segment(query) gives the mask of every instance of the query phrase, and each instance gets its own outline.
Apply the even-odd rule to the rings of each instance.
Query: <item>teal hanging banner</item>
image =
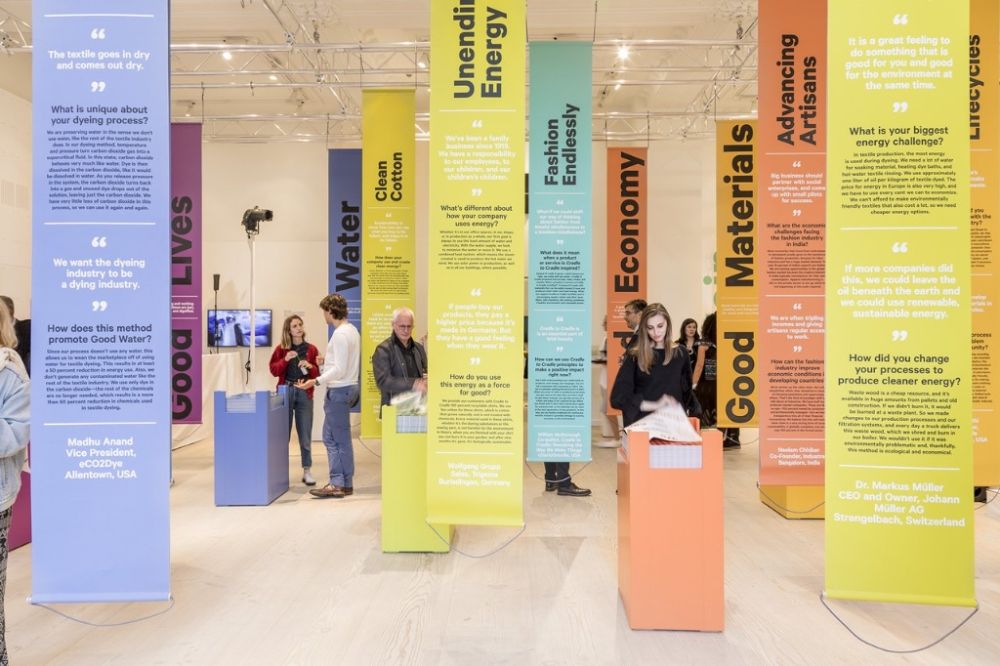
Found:
[[[533,461],[570,462],[590,460],[591,420],[591,323],[592,203],[591,199],[592,127],[591,89],[592,45],[588,42],[535,42],[530,44],[530,197],[528,344],[529,409],[528,416],[528,459]]]

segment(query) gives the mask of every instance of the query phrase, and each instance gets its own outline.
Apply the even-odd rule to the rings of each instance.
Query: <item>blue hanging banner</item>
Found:
[[[169,17],[167,0],[35,0],[33,7],[33,239],[32,287],[35,371],[32,380],[32,603],[157,600],[169,598],[170,336],[170,237]]]
[[[530,210],[528,334],[528,459],[534,461],[570,462],[591,460],[591,337],[592,135],[591,81],[592,45],[588,42],[533,42],[530,46],[530,99],[529,168]]]
[[[328,293],[339,293],[346,299],[348,306],[348,319],[358,330],[362,331],[361,312],[362,184],[362,149],[330,149],[328,153],[328,240],[329,246]],[[317,344],[321,350],[325,349],[325,340]],[[352,408],[352,412],[360,412],[360,404]]]

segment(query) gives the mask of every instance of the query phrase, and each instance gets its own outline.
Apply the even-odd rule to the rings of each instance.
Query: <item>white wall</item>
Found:
[[[31,103],[0,88],[0,144],[4,154],[0,162],[0,243],[0,293],[10,296],[15,301],[17,317],[24,319],[30,318],[31,248]]]
[[[291,312],[302,313],[310,339],[323,349],[327,332],[317,304],[327,292],[327,146],[315,144],[245,144],[205,143],[203,150],[204,241],[203,296],[206,309],[213,306],[212,274],[222,274],[219,307],[249,307],[250,261],[248,244],[240,222],[244,209],[257,205],[274,210],[275,220],[263,223],[256,245],[256,306],[273,310],[276,338],[283,318]],[[649,221],[648,300],[663,302],[677,321],[689,316],[700,320],[713,308],[714,285],[704,285],[704,277],[714,275],[714,143],[710,140],[682,142],[653,142],[649,147]],[[0,161],[0,213],[3,217],[3,241],[0,245],[0,292],[12,295],[22,316],[30,316],[30,253],[31,103],[0,89],[0,145],[4,145],[4,159]],[[593,173],[594,240],[593,275],[593,346],[600,344],[605,298],[605,191],[606,144],[595,142]],[[416,304],[418,335],[426,331],[427,285],[427,142],[417,142],[417,255]],[[273,386],[266,365],[271,350],[258,351],[255,389]]]

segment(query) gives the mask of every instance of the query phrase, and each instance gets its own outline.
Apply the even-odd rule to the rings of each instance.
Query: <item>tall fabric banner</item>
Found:
[[[972,326],[972,374],[974,482],[977,486],[1000,486],[1000,417],[996,393],[1000,384],[1000,361],[997,357],[997,346],[1000,339],[997,304],[1000,293],[995,269],[997,264],[995,247],[1000,231],[1000,153],[998,92],[1000,72],[1000,14],[996,0],[970,0],[969,73],[969,131],[971,146],[971,232]]]
[[[328,292],[342,294],[348,305],[348,320],[362,332],[362,300],[361,279],[363,226],[361,209],[362,191],[362,151],[358,149],[329,149],[328,154],[328,234],[329,252],[328,275]],[[358,413],[361,407],[359,403],[351,411]]]
[[[592,245],[591,171],[592,167],[591,112],[592,45],[588,42],[532,42],[530,49],[531,113],[529,143],[530,204],[528,349],[529,413],[528,459],[556,462],[590,460],[591,424],[590,317]]]
[[[635,334],[625,323],[624,312],[625,304],[634,299],[645,299],[647,291],[646,273],[647,209],[647,149],[608,147],[607,152],[606,208],[607,258],[607,367],[609,396],[621,363],[621,358]],[[608,414],[619,413],[608,405]]]
[[[523,0],[497,0],[488,4],[469,0],[431,3],[431,43],[432,67],[430,168],[429,309],[428,482],[428,523],[522,525],[524,242],[525,6]]]
[[[717,262],[720,274],[717,284],[717,419],[719,427],[754,427],[757,423],[758,400],[757,395],[756,348],[758,316],[756,250],[757,199],[756,142],[755,123],[751,121],[717,123],[716,137],[717,203]]]
[[[840,0],[830,5],[829,34],[830,62],[828,244],[827,273],[828,324],[827,353],[826,595],[836,598],[974,606],[970,350],[966,344],[942,344],[942,334],[957,342],[971,339],[970,276],[968,49],[969,19],[967,5],[937,0],[872,3],[866,0]]]
[[[759,7],[759,160],[760,186],[757,254],[760,268],[758,370],[759,404],[759,481],[761,486],[821,486],[824,482],[824,390],[826,183],[826,105],[827,95],[826,2],[822,0],[761,0]],[[791,511],[803,511],[801,502],[784,502]],[[807,503],[820,503],[818,488]]]
[[[32,599],[33,603],[162,600],[169,597],[170,337],[171,234],[168,4],[166,0],[93,0],[83,9],[76,0],[37,0],[33,4],[33,292],[34,368],[32,387]]]
[[[392,333],[392,312],[399,307],[415,308],[415,142],[413,125],[415,112],[414,90],[368,90],[363,92],[362,148],[362,192],[364,227],[362,282],[362,320],[361,437],[379,437],[381,432],[379,419],[381,395],[375,382],[371,358],[377,345]]]
[[[171,399],[172,419],[174,423],[202,423],[202,363],[201,351],[203,342],[202,309],[202,235],[201,124],[187,124],[172,124],[170,129],[171,183],[170,215],[171,247]]]

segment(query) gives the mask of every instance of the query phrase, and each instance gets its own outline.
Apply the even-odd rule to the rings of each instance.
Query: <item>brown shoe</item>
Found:
[[[341,498],[345,497],[344,489],[339,487],[328,484],[323,487],[316,489],[310,489],[309,493],[316,498]]]
[[[354,489],[353,491],[353,487],[340,487],[343,492],[345,496],[349,496],[353,495]]]

